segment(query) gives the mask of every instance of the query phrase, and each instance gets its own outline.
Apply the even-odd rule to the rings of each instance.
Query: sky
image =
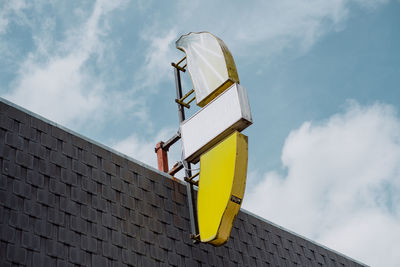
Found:
[[[152,166],[156,167],[155,144],[172,136],[178,128],[173,71],[170,64],[185,56],[175,46],[175,42],[181,35],[189,32],[208,31],[223,39],[234,57],[242,86],[247,89],[254,122],[244,133],[249,136],[249,160],[246,192],[243,207],[251,212],[367,264],[374,266],[398,266],[400,260],[400,155],[400,0],[374,0],[222,1],[87,1],[1,0],[0,8],[0,96],[25,108]],[[170,151],[170,165],[180,159],[180,143]],[[183,82],[184,89],[191,89],[191,80],[185,75]]]

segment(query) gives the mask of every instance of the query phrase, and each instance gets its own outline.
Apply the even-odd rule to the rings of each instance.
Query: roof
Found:
[[[289,266],[293,265],[308,266],[363,266],[363,264],[285,229],[242,209],[236,218],[230,239],[224,246],[216,247],[206,244],[194,244],[189,237],[190,231],[189,213],[186,198],[186,186],[180,181],[151,167],[47,120],[0,98],[0,164],[1,168],[0,191],[0,265],[5,266],[18,264],[32,266],[71,266],[75,265],[94,266],[243,266]]]

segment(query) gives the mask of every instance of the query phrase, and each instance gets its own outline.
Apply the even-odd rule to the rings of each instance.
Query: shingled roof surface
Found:
[[[35,115],[0,98],[0,164],[1,168],[0,189],[0,266],[109,266],[293,266],[361,266],[363,265],[347,257],[283,229],[242,210],[236,219],[230,239],[224,246],[216,247],[206,244],[193,244],[189,236],[189,217],[185,185],[154,169]]]

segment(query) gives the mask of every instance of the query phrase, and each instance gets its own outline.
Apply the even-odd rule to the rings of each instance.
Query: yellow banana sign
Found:
[[[232,227],[233,221],[239,210],[244,194],[247,170],[247,162],[248,148],[247,137],[239,132],[235,132],[213,148],[201,156],[200,163],[201,168],[198,192],[198,220],[200,237],[201,241],[210,243],[214,245],[222,245],[228,240]]]
[[[247,137],[239,132],[249,126],[252,122],[251,113],[245,88],[239,85],[239,79],[233,57],[222,40],[207,32],[199,32],[181,36],[176,43],[177,48],[185,52],[187,65],[193,84],[197,103],[202,109],[188,119],[182,122],[180,126],[184,160],[193,163],[200,161],[200,169],[198,190],[197,207],[199,234],[200,241],[209,243],[217,246],[223,244],[228,240],[235,218],[239,211],[245,188],[247,171],[248,149]]]

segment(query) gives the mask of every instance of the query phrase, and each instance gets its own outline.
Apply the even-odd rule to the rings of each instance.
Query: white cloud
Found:
[[[249,46],[263,47],[262,54],[256,50],[252,50],[253,58],[265,57],[267,58],[279,55],[288,49],[294,49],[295,53],[303,53],[307,51],[326,34],[335,31],[339,31],[343,29],[351,12],[353,3],[356,3],[363,7],[377,7],[387,1],[364,1],[336,0],[332,1],[304,0],[296,1],[285,0],[281,1],[262,1],[252,6],[248,6],[242,11],[235,10],[236,19],[221,20],[231,25],[228,30],[220,30],[232,44],[241,56],[248,56]],[[225,12],[226,16],[233,13],[233,9],[232,12]]]
[[[33,36],[36,44],[36,51],[29,54],[28,58],[22,63],[17,77],[4,97],[12,101],[59,123],[69,126],[76,126],[89,124],[115,111],[109,103],[109,99],[121,100],[117,92],[108,93],[106,89],[106,82],[102,80],[100,76],[92,74],[87,65],[88,59],[98,59],[96,63],[101,64],[101,58],[108,45],[103,37],[107,34],[107,15],[113,10],[123,5],[123,1],[97,1],[84,24],[67,30],[64,41],[56,42],[48,32],[54,27],[54,21],[50,18],[43,21],[37,34]]]
[[[343,29],[351,11],[351,7],[355,3],[370,10],[388,2],[384,0],[377,1],[367,0],[336,0],[330,1],[308,0],[301,0],[295,1],[287,0],[273,1],[265,1],[235,3],[224,1],[180,1],[169,13],[169,19],[164,16],[151,16],[152,21],[149,27],[144,30],[142,34],[143,39],[149,44],[146,54],[146,63],[139,77],[144,77],[144,81],[151,80],[157,83],[168,79],[166,73],[170,70],[169,61],[178,60],[180,54],[171,52],[175,48],[174,43],[181,34],[185,34],[191,31],[210,31],[224,40],[232,52],[235,58],[243,57],[249,62],[257,60],[270,60],[275,57],[290,53],[296,55],[305,53],[326,34],[333,31],[339,31]],[[155,76],[151,73],[160,73]]]
[[[136,72],[135,76],[136,84],[140,85],[140,89],[146,88],[154,90],[161,81],[170,80],[172,83],[171,67],[170,63],[178,59],[173,56],[176,55],[175,42],[177,38],[177,33],[175,28],[159,34],[154,32],[153,27],[145,30],[141,33],[141,38],[145,41],[149,43],[148,47],[146,50],[145,60],[142,67]]]
[[[241,56],[250,57],[256,58],[265,57],[267,58],[279,55],[288,49],[294,49],[295,53],[303,53],[307,51],[326,34],[335,31],[339,31],[343,29],[352,9],[352,4],[357,3],[363,7],[377,7],[387,1],[361,1],[339,0],[329,1],[309,0],[291,1],[289,0],[277,1],[260,1],[256,4],[252,5],[247,5],[241,10],[228,10],[228,12],[222,12],[228,5],[221,5],[219,13],[227,18],[216,17],[210,21],[210,24],[216,20],[226,22],[218,24],[221,28],[216,29],[227,37],[226,38],[238,52]],[[253,50],[249,53],[249,47],[262,47],[261,51]],[[235,18],[228,19],[233,14],[235,14]],[[229,23],[229,27],[225,24]]]
[[[14,0],[12,1],[5,1],[0,7],[0,35],[6,33],[9,23],[13,20],[17,22],[20,20],[25,20],[25,17],[21,11],[28,7],[27,3],[23,0]]]
[[[376,266],[396,266],[400,261],[400,245],[398,241],[400,237],[400,120],[393,107],[381,104],[365,107],[352,102],[344,113],[334,115],[326,121],[319,124],[307,122],[288,136],[282,152],[282,161],[287,170],[287,175],[283,177],[275,172],[266,173],[261,182],[247,192],[244,208],[297,232],[320,242],[347,255]]]
[[[262,43],[267,47],[271,55],[282,52],[286,48],[293,46],[302,50],[307,50],[325,33],[340,28],[342,24],[348,16],[348,8],[345,0],[329,1],[305,1],[270,1],[264,2],[258,6],[256,5],[249,9],[250,14],[246,14],[246,18],[235,20],[234,24],[235,32],[232,28],[233,42],[239,41],[246,44],[246,46]]]
[[[101,94],[103,89],[102,84],[95,81],[92,84],[90,77],[81,73],[82,60],[77,56],[71,55],[67,57],[51,59],[45,66],[41,66],[35,63],[27,62],[25,64],[23,72],[16,88],[9,94],[4,96],[12,101],[51,119],[63,124],[69,124],[77,121],[74,120],[85,120],[90,113],[101,105],[103,101]],[[83,89],[86,85],[88,90]]]

